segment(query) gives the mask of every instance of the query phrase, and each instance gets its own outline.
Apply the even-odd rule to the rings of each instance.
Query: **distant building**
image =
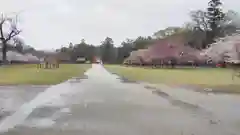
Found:
[[[59,61],[64,63],[68,63],[71,62],[71,58],[69,54],[62,52],[45,52],[45,56],[43,57],[52,57]]]
[[[76,62],[81,63],[85,63],[86,62],[86,58],[84,57],[78,57],[76,61]]]
[[[34,63],[39,61],[39,59],[35,56],[34,56],[31,54],[23,54],[13,51],[8,51],[7,54],[7,61],[10,63]],[[0,61],[2,61],[2,51],[0,51]]]
[[[10,45],[8,45],[7,57],[7,61],[10,63],[32,63],[39,62],[39,58],[35,56],[30,53],[23,54],[18,52],[14,46]],[[2,62],[2,47],[0,44],[0,62]]]

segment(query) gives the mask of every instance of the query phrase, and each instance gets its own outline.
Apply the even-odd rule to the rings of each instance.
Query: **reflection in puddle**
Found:
[[[56,122],[51,119],[44,118],[46,119],[33,119],[29,121],[28,121],[21,126],[24,126],[34,128],[47,128],[52,127],[55,123]]]
[[[70,108],[63,108],[63,110],[62,108],[60,112],[63,113],[70,113],[71,112]]]
[[[1,111],[0,114],[0,121],[4,119],[6,117],[11,115],[11,112],[7,111],[4,111],[0,110]]]
[[[126,83],[137,83],[137,81],[130,80],[126,78],[122,77],[120,78],[121,82]]]
[[[85,75],[81,77],[74,77],[68,80],[69,83],[80,83],[82,81],[80,80],[87,79],[88,79],[88,76]]]
[[[34,118],[39,118],[50,117],[57,111],[61,109],[57,107],[46,106],[42,106],[44,107],[41,107],[34,109],[32,113],[28,116],[29,119]]]
[[[48,86],[27,85],[16,85],[12,86],[0,86],[0,122],[4,121],[8,116],[10,116],[17,110],[25,103],[26,103],[32,99],[39,93],[45,90]]]
[[[134,83],[138,84],[138,82],[136,81],[134,81],[122,76],[120,76],[116,73],[110,73],[113,75],[117,76],[117,78],[115,78],[119,80],[123,83]]]
[[[206,110],[200,106],[196,104],[189,103],[181,100],[175,99],[170,95],[162,90],[152,86],[147,85],[143,87],[152,91],[152,93],[157,95],[165,99],[171,104],[174,106],[181,108],[183,110],[190,111],[193,116],[197,117],[201,116],[200,117],[205,119],[208,120],[210,125],[220,124],[220,120],[216,119],[210,111]],[[126,78],[115,73],[111,73],[118,76],[117,80],[118,79],[121,80],[122,83],[129,83],[142,84],[139,82],[130,80]]]
[[[209,124],[214,125],[212,124],[217,124],[221,121],[220,120],[213,118],[213,117],[212,113],[199,106],[200,105],[193,104],[176,99],[175,99],[168,94],[155,87],[149,86],[145,86],[146,89],[148,89],[152,90],[152,93],[157,95],[160,96],[165,99],[174,106],[179,107],[184,110],[188,110],[195,116],[203,116],[205,118],[209,120]]]
[[[123,83],[133,83],[138,84],[138,82],[136,81],[134,81],[124,77],[118,77],[119,80]]]

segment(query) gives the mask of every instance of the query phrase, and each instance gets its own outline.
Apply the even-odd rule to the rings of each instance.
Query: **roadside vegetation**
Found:
[[[129,79],[130,80],[139,81],[143,81],[151,83],[156,83],[154,84],[161,83],[166,84],[172,86],[181,86],[185,87],[186,86],[197,89],[201,88],[202,90],[206,88],[211,88],[214,92],[214,90],[220,92],[239,92],[240,94],[240,78],[235,78],[237,79],[232,80],[232,70],[228,69],[216,68],[199,68],[195,69],[191,68],[181,69],[153,69],[149,68],[133,67],[128,67],[116,65],[105,65],[105,67],[108,71],[112,72]]]
[[[83,75],[84,71],[85,71],[92,65],[84,64],[61,64],[59,69],[40,69],[34,64],[27,64],[25,65],[16,65],[4,66],[0,67],[0,85],[51,85],[60,83],[75,76],[79,76]]]

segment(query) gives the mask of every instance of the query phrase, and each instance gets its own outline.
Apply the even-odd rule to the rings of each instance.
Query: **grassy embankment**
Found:
[[[14,65],[4,66],[0,67],[0,85],[29,85],[27,84],[36,85],[48,85],[57,84],[62,82],[72,77],[77,76],[83,75],[84,71],[85,71],[92,65],[82,64],[61,64],[59,69],[39,69],[34,65]]]
[[[212,88],[213,91],[220,92],[236,92],[240,93],[240,79],[236,77],[234,81],[232,79],[232,70],[228,69],[205,68],[193,69],[192,68],[186,69],[153,69],[149,68],[131,67],[127,67],[115,65],[106,65],[105,67],[111,72],[116,73],[122,76],[131,80],[140,81],[144,81],[152,83],[163,83],[172,86],[180,86],[189,87],[202,90],[205,88]]]

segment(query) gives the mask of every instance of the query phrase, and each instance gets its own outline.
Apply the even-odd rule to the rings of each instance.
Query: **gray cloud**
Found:
[[[200,0],[196,1],[190,0],[167,0],[169,1],[151,0],[89,0],[87,1],[81,0],[9,0],[0,0],[1,3],[0,8],[4,13],[23,11],[20,15],[20,26],[23,30],[22,36],[27,44],[31,45],[39,49],[48,49],[60,47],[62,45],[66,45],[70,42],[77,43],[84,37],[88,43],[99,44],[107,35],[113,38],[116,44],[120,44],[125,38],[134,38],[140,35],[145,36],[149,35],[158,30],[168,26],[179,26],[190,19],[189,18],[188,14],[190,10],[206,8],[208,0]],[[225,8],[238,10],[236,6],[240,4],[237,0],[224,0]]]

